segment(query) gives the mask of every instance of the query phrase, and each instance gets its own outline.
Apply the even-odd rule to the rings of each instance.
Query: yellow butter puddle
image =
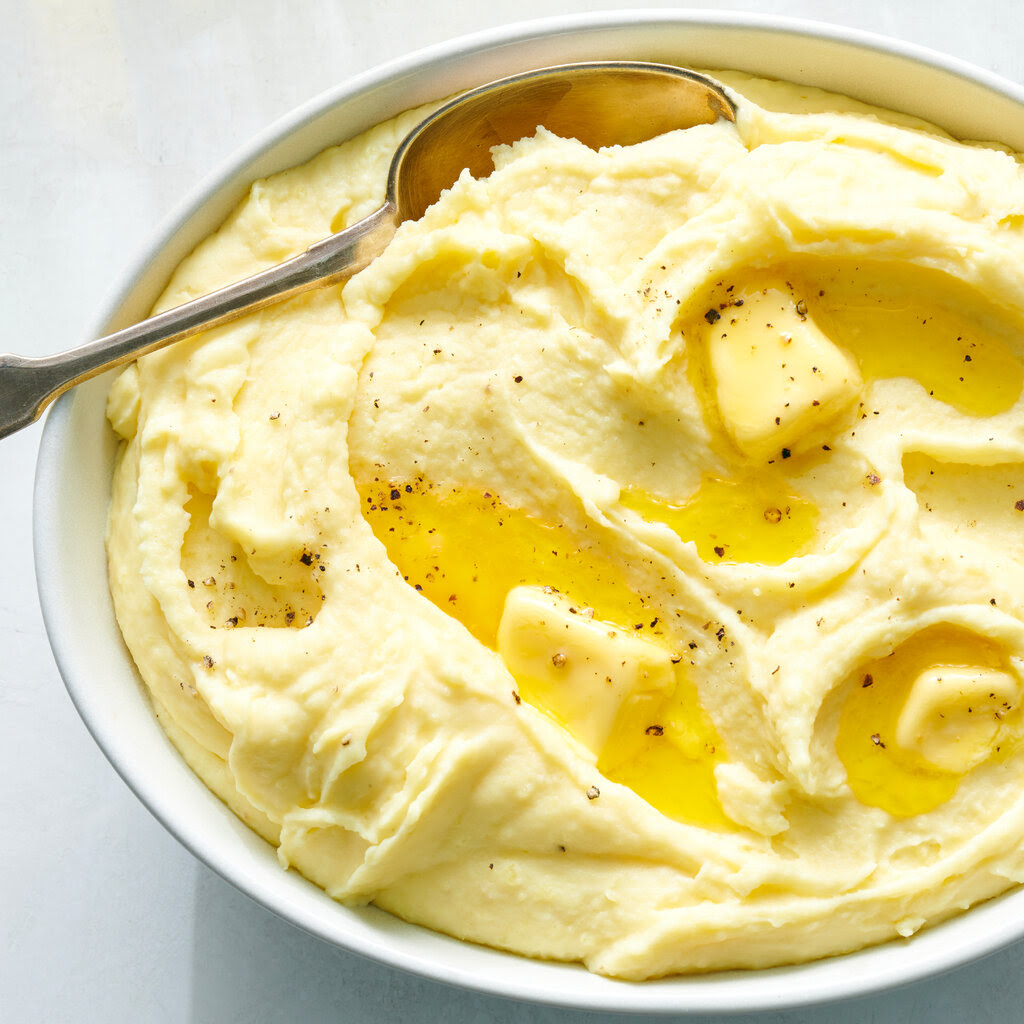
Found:
[[[713,827],[734,828],[734,824],[725,814],[718,799],[714,772],[717,765],[726,761],[725,751],[709,717],[700,704],[695,687],[678,671],[675,693],[665,698],[638,697],[624,706],[617,719],[613,731],[598,760],[598,768],[605,777],[627,786],[664,814],[681,821]]]
[[[477,639],[494,650],[498,629],[508,591],[517,585],[548,586],[570,595],[583,607],[593,608],[598,617],[627,629],[638,627],[647,633],[656,614],[630,588],[620,570],[583,543],[562,524],[552,524],[503,503],[495,494],[465,489],[440,489],[420,482],[360,486],[362,513],[407,583],[464,624]]]
[[[954,795],[966,772],[946,769],[921,754],[927,749],[928,731],[949,730],[949,722],[964,721],[963,736],[954,730],[945,737],[947,749],[961,742],[972,744],[978,754],[975,760],[1006,758],[1018,742],[1020,716],[1014,699],[987,682],[988,678],[1002,678],[1007,666],[1005,652],[992,641],[960,627],[946,624],[925,629],[899,645],[889,656],[873,660],[855,674],[841,713],[836,748],[855,796],[864,804],[879,807],[898,817],[914,815],[933,810]],[[983,689],[959,690],[935,698],[930,722],[925,722],[905,738],[907,705],[915,699],[913,688],[967,672],[986,680]]]
[[[895,377],[916,380],[930,396],[969,416],[986,417],[1005,412],[1020,399],[1024,378],[1019,339],[1021,326],[978,291],[938,271],[901,262],[806,259],[746,276],[740,272],[719,284],[709,297],[713,316],[727,324],[737,305],[741,308],[774,290],[788,295],[801,318],[815,324],[836,346],[854,356],[865,382]],[[698,337],[708,329],[702,318],[683,332]],[[707,377],[707,366],[697,365],[695,371]]]
[[[697,491],[683,502],[676,504],[636,490],[626,490],[621,497],[621,504],[649,521],[664,523],[684,541],[693,541],[702,560],[711,563],[725,562],[779,565],[791,558],[808,553],[815,542],[818,510],[812,503],[792,493],[783,480],[771,481],[763,476],[732,480],[706,475]]]
[[[432,487],[421,481],[391,483],[367,482],[359,486],[363,514],[405,580],[437,606],[460,621],[481,642],[494,650],[507,596],[516,587],[550,588],[571,598],[571,608],[587,618],[667,647],[669,643],[659,625],[662,616],[631,589],[619,567],[563,525],[553,524],[505,504],[493,493]],[[634,695],[623,700],[608,738],[597,754],[599,771],[612,781],[628,786],[662,813],[679,820],[712,827],[734,827],[719,806],[713,770],[726,754],[709,716],[700,705],[696,688],[683,670],[683,658],[675,655],[672,692]],[[539,708],[572,735],[572,725],[545,704],[544,689],[517,677],[517,696]]]
[[[853,353],[867,379],[905,377],[917,380],[929,395],[967,415],[982,417],[1003,413],[1015,404],[1021,393],[1024,370],[1009,342],[1016,332],[978,296],[971,296],[967,288],[934,271],[907,266],[896,269],[888,265],[842,263],[816,279],[818,293],[807,299],[809,306],[820,308],[822,325],[835,342]]]

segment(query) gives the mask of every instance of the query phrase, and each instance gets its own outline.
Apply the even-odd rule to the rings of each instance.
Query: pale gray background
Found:
[[[31,554],[31,492],[39,425],[0,443],[0,1021],[23,1022],[406,1022],[608,1022],[622,1018],[530,1006],[448,989],[341,953],[269,915],[199,864],[145,811],[95,748],[66,695],[48,649],[37,601]],[[40,355],[82,341],[107,293],[160,221],[193,186],[264,125],[343,78],[423,46],[494,25],[564,13],[624,7],[614,0],[248,0],[0,0],[0,350]],[[871,30],[952,53],[1019,82],[1024,81],[1024,7],[1004,0],[749,0],[730,4],[644,4],[772,12]],[[941,978],[891,993],[824,1008],[762,1015],[764,1024],[1024,1021],[1024,944]]]

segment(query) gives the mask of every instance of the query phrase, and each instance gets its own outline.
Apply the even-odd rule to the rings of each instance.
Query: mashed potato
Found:
[[[407,919],[463,938],[624,978],[803,961],[910,934],[1024,880],[1024,803],[1021,695],[1024,664],[1024,182],[1017,158],[996,147],[960,144],[924,124],[811,90],[723,74],[738,95],[739,118],[599,152],[544,132],[497,153],[494,175],[460,181],[347,286],[308,294],[139,361],[114,384],[108,414],[123,442],[113,490],[108,543],[111,587],[123,633],[166,732],[201,778],[290,865],[346,904],[372,902]],[[377,208],[393,148],[423,112],[412,112],[255,186],[237,212],[180,267],[160,303],[162,309],[274,263]]]

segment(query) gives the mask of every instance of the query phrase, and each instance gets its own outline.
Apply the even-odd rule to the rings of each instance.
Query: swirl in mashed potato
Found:
[[[1024,181],[1018,159],[997,147],[960,144],[925,124],[812,90],[724,74],[738,94],[739,118],[599,152],[544,132],[498,152],[489,179],[463,178],[350,283],[300,297],[141,360],[115,382],[108,414],[124,440],[114,482],[108,541],[111,588],[124,635],[167,734],[201,778],[290,865],[347,904],[368,902],[457,937],[626,978],[802,961],[910,934],[1024,880],[1021,689],[1024,660]],[[237,212],[178,269],[159,305],[163,309],[281,260],[377,208],[393,147],[423,112],[411,112],[254,187]]]

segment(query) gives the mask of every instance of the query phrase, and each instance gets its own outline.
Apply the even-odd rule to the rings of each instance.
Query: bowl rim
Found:
[[[76,428],[76,393],[64,395],[49,412],[41,435],[33,498],[33,544],[40,605],[51,648],[72,702],[107,759],[146,807],[188,851],[240,891],[294,925],[348,951],[422,977],[482,993],[564,1007],[625,1013],[732,1013],[802,1007],[879,992],[946,972],[992,953],[1024,936],[1024,891],[1010,892],[917,934],[910,943],[889,943],[825,960],[755,971],[731,971],[631,983],[589,975],[577,964],[545,964],[463,943],[400,921],[370,907],[366,912],[337,907],[323,892],[303,879],[268,891],[259,871],[235,862],[236,851],[212,848],[194,822],[180,817],[157,780],[142,775],[112,729],[107,710],[93,698],[91,676],[83,669],[78,640],[66,624],[76,597],[65,580],[62,557],[69,549],[57,494],[68,497],[65,477]],[[863,31],[800,18],[706,10],[640,9],[541,18],[479,31],[417,50],[346,79],[269,124],[195,186],[158,227],[104,303],[90,338],[142,317],[172,268],[209,231],[194,226],[215,196],[226,214],[249,182],[269,172],[280,146],[338,107],[381,89],[393,89],[434,67],[495,55],[501,60],[541,40],[552,41],[645,25],[695,28],[727,33],[757,31],[834,43],[952,75],[1024,108],[1024,88],[963,60],[914,44]],[[370,925],[352,934],[340,934],[310,909],[316,900]],[[486,972],[447,953],[467,948],[480,951],[500,966]],[[432,935],[430,955],[398,941],[406,928]],[[217,801],[244,845],[254,835]],[[533,965],[528,971],[507,970],[519,964]],[[913,947],[916,956],[894,955]],[[577,982],[563,986],[574,971]]]

